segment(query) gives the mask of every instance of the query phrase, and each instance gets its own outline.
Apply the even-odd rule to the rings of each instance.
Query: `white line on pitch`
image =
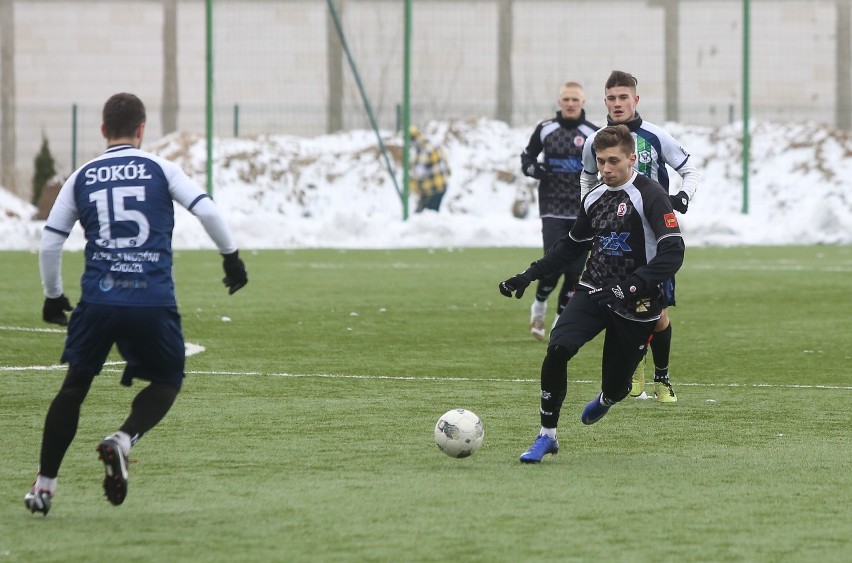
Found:
[[[186,374],[207,375],[266,375],[274,377],[295,378],[359,379],[414,381],[450,381],[535,383],[539,383],[539,378],[492,378],[453,377],[419,376],[396,376],[332,374],[301,374],[279,373],[245,372],[195,371],[187,371]],[[780,388],[803,389],[852,390],[852,386],[788,384],[746,384],[732,383],[728,384],[710,383],[689,383],[677,382],[678,386],[709,387],[747,388]],[[590,380],[574,380],[569,383],[580,384],[594,384],[599,382]]]
[[[68,365],[58,364],[53,365],[33,366],[0,366],[0,372],[36,371],[63,371],[67,369]],[[104,363],[105,366],[122,365],[126,362],[120,361],[113,361]]]
[[[0,330],[10,331],[25,332],[57,333],[65,334],[67,329],[49,328],[30,328],[26,327],[4,326],[0,326]]]
[[[772,271],[784,271],[811,272],[816,271],[834,273],[846,273],[852,271],[852,266],[839,265],[823,266],[818,266],[798,264],[782,264],[727,264],[723,265],[711,264],[702,264],[690,265],[688,269],[701,270],[713,270],[771,272]]]
[[[288,378],[352,379],[371,380],[420,381],[453,381],[511,383],[538,383],[540,379],[524,378],[492,378],[417,376],[396,376],[341,374],[304,374],[227,371],[187,370],[186,375],[254,376],[266,376]],[[823,385],[819,384],[775,384],[759,383],[751,384],[729,383],[701,383],[677,382],[677,386],[698,387],[739,388],[817,389],[852,391],[852,386]],[[28,366],[0,367],[0,371],[46,371],[63,370],[67,367],[59,364],[50,366]],[[590,380],[573,380],[568,383],[579,384],[595,384],[599,382]],[[125,362],[107,362],[105,366],[123,365]],[[115,369],[104,369],[103,372],[120,372]]]
[[[0,366],[0,372],[9,371],[56,371],[65,370],[68,366],[57,364],[52,365],[40,366]],[[189,357],[205,351],[205,347],[197,344],[186,342],[185,345],[186,356]],[[125,361],[112,361],[104,363],[104,366],[112,366],[125,364]],[[236,374],[240,375],[244,374]]]

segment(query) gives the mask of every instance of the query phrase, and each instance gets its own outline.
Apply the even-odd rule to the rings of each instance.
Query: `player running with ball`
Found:
[[[635,142],[627,125],[615,125],[599,130],[594,140],[596,159],[604,184],[596,187],[586,196],[576,222],[569,235],[561,239],[540,259],[523,272],[498,284],[501,295],[520,298],[532,282],[560,271],[577,256],[589,250],[590,255],[574,296],[552,330],[546,355],[541,368],[540,433],[530,448],[519,457],[522,463],[538,463],[548,453],[557,454],[559,447],[556,432],[562,406],[567,390],[567,369],[569,361],[583,345],[605,331],[601,369],[601,392],[584,408],[581,419],[584,424],[593,424],[602,418],[614,404],[624,399],[631,390],[632,373],[645,353],[647,342],[664,305],[660,285],[677,272],[684,259],[684,243],[669,197],[660,184],[635,172]]]

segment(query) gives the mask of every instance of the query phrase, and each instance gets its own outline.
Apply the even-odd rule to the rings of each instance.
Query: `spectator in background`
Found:
[[[427,140],[416,126],[409,127],[409,133],[414,153],[411,163],[409,186],[411,191],[419,196],[416,212],[419,213],[426,209],[438,211],[447,188],[447,183],[451,172],[444,151]]]
[[[586,120],[584,109],[585,98],[582,86],[576,82],[565,82],[559,89],[557,101],[559,109],[555,116],[538,124],[521,156],[521,170],[527,176],[539,180],[538,193],[539,212],[542,226],[543,249],[545,253],[559,240],[568,235],[577,218],[581,203],[580,176],[582,169],[582,154],[587,137],[598,128]],[[545,340],[544,323],[548,298],[564,275],[564,281],[558,297],[557,319],[571,297],[585,265],[587,254],[580,254],[562,271],[538,280],[535,296],[530,313],[530,333],[536,340]]]

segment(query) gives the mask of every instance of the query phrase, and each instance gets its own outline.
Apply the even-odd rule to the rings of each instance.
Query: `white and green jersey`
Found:
[[[624,123],[630,130],[636,144],[636,162],[634,166],[638,173],[656,181],[668,191],[669,185],[669,176],[665,164],[671,166],[675,171],[679,171],[686,163],[690,156],[667,131],[656,125],[645,121],[637,113],[634,119]],[[595,152],[592,145],[597,132],[588,137],[583,150],[583,167],[586,174],[597,176],[598,171]],[[691,196],[693,192],[687,194]]]

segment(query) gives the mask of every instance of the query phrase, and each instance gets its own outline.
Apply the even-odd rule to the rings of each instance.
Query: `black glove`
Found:
[[[523,170],[525,175],[532,177],[536,179],[540,180],[548,176],[551,172],[550,168],[545,164],[534,162],[527,165]]]
[[[515,297],[518,299],[522,298],[526,288],[531,284],[532,280],[522,272],[500,283],[498,286],[500,293],[506,297],[512,297],[512,293],[515,292]]]
[[[43,306],[43,321],[50,323],[65,326],[69,323],[65,311],[72,311],[73,309],[67,297],[62,294],[56,298],[46,297]]]
[[[614,280],[605,286],[600,288],[596,288],[589,291],[589,297],[595,302],[603,306],[610,306],[619,301],[627,305],[633,305],[640,297],[642,292],[645,287],[645,282],[636,276],[633,276],[625,280],[620,281]]]
[[[687,212],[689,201],[689,199],[685,191],[680,191],[677,195],[671,196],[673,195],[669,195],[673,209],[683,214]]]
[[[229,295],[231,295],[243,287],[248,283],[247,271],[243,262],[238,255],[238,250],[230,254],[223,254],[223,268],[226,276],[222,279],[223,283],[229,290]]]

